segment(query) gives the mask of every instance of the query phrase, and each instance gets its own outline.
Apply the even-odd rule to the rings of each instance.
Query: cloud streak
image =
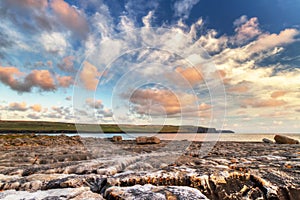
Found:
[[[281,106],[286,105],[286,102],[284,100],[268,99],[261,99],[263,100],[255,99],[244,99],[242,103],[242,107],[246,107],[250,106],[254,108],[271,107],[277,107]]]
[[[189,16],[192,9],[200,0],[177,0],[174,5],[174,10],[176,18],[177,17],[182,17],[183,19],[187,19]]]

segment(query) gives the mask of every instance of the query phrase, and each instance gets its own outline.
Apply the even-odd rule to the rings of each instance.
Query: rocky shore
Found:
[[[161,199],[171,200],[176,199],[287,199],[295,200],[300,198],[300,144],[281,144],[258,142],[217,142],[208,154],[200,157],[201,150],[205,143],[182,141],[166,141],[138,144],[134,141],[129,141],[102,139],[59,136],[38,136],[33,134],[15,135],[0,135],[0,199],[41,199],[45,200],[56,199]]]

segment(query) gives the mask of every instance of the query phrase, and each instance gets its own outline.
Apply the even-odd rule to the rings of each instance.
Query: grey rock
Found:
[[[151,199],[155,200],[184,199],[194,200],[205,199],[209,199],[198,190],[197,189],[185,186],[154,186],[150,184],[145,184],[147,185],[136,185],[129,187],[112,187],[106,190],[104,197],[108,199],[115,200],[113,199],[124,200],[142,200]]]
[[[273,144],[274,142],[272,140],[265,138],[264,137],[262,141],[265,143]]]
[[[100,195],[95,193],[92,193],[88,187],[81,187],[79,188],[75,188],[55,189],[42,191],[40,190],[35,192],[21,191],[10,190],[4,191],[0,193],[0,199],[5,200],[33,200],[31,199],[40,200],[44,200],[48,199],[55,200],[55,199],[62,200],[68,200],[72,199],[73,200],[85,199],[96,200],[101,200],[104,198]]]

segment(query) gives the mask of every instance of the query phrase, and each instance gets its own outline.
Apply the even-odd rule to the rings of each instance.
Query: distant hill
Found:
[[[234,131],[230,130],[217,130],[214,128],[200,127],[199,126],[197,132],[200,133],[234,133]]]
[[[175,133],[179,132],[184,133],[191,133],[195,132],[202,133],[219,133],[217,132],[226,133],[233,133],[233,131],[228,130],[224,130],[218,131],[214,128],[200,127],[190,126],[158,125],[134,125],[124,124],[120,125],[112,124],[80,124],[57,122],[35,121],[0,121],[0,133],[75,133],[79,132],[84,133],[84,132],[93,133],[97,133],[101,132],[106,133],[118,133],[122,132],[135,133],[149,133],[153,132],[168,133]]]

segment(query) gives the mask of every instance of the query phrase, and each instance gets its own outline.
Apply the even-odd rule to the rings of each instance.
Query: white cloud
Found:
[[[133,20],[132,20],[126,16],[121,16],[120,18],[120,22],[118,26],[118,28],[122,31],[127,32],[125,31],[129,32],[134,29],[135,29],[135,25]]]
[[[207,51],[211,53],[219,52],[227,47],[227,45],[229,38],[225,36],[220,36],[222,37],[217,38],[217,34],[219,34],[214,30],[209,30],[207,33],[207,34],[200,36],[200,37],[197,42]]]
[[[296,41],[295,36],[299,35],[299,31],[295,29],[286,29],[277,34],[273,33],[273,34],[266,33],[261,35],[257,40],[251,43],[246,47],[248,47],[247,50],[253,53],[264,51],[272,48],[281,46],[286,45],[292,43]]]
[[[236,34],[234,37],[234,42],[238,44],[242,44],[254,38],[262,33],[259,27],[258,18],[254,17],[250,19],[240,23],[241,24],[238,24],[236,29],[235,30]]]
[[[175,2],[174,6],[175,16],[185,18],[183,19],[187,19],[188,18],[190,13],[192,9],[200,0],[179,0]]]
[[[240,18],[236,19],[233,23],[235,26],[239,26],[247,22],[248,21],[248,17],[246,15],[242,15]]]
[[[151,23],[154,13],[154,11],[150,11],[146,16],[142,18],[143,23],[145,27],[151,27]]]
[[[58,53],[56,54],[64,55],[68,47],[68,43],[65,35],[59,32],[55,32],[49,33],[45,32],[41,34],[39,42],[43,45],[45,50],[50,53]]]

